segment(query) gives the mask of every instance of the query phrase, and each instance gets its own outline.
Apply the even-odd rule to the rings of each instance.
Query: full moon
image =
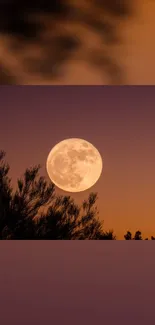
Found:
[[[53,147],[48,156],[46,166],[49,177],[54,184],[61,189],[65,191],[72,192],[80,192],[86,190],[91,187],[96,183],[99,178],[101,174],[103,165],[101,156],[98,150],[90,143],[85,140],[76,138],[72,138],[70,139],[66,139],[60,142]]]

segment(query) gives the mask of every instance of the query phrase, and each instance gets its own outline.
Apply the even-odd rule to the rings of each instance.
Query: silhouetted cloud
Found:
[[[37,2],[33,0],[6,0],[8,1],[0,0],[0,35],[3,36],[0,43],[4,42],[7,50],[11,54],[10,58],[15,56],[22,66],[21,70],[27,74],[28,83],[32,84],[30,75],[35,74],[52,81],[60,75],[63,71],[62,66],[77,54],[77,59],[85,60],[96,68],[100,67],[100,69],[110,77],[110,83],[114,83],[121,84],[124,79],[122,72],[121,61],[119,65],[117,61],[111,54],[111,49],[108,50],[108,44],[119,42],[118,23],[118,19],[127,19],[132,13],[132,0],[115,1],[105,0],[101,1],[97,0],[79,0],[75,1],[67,0],[44,0]],[[83,41],[84,29],[98,34],[101,40],[101,44],[99,48],[95,49],[92,47],[87,46],[88,37]],[[14,84],[20,84],[22,75],[18,76],[17,72],[8,64],[9,75],[14,76]],[[0,84],[9,84],[9,79],[2,78]],[[13,82],[13,76],[10,80],[11,85]],[[78,57],[78,49],[81,51]],[[33,52],[36,47],[36,53]]]

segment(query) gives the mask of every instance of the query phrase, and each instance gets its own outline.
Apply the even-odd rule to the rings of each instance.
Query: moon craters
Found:
[[[66,191],[74,192],[78,192],[83,191],[94,185],[100,176],[102,169],[102,159],[97,149],[93,145],[86,141],[81,139],[66,139],[57,144],[51,151],[48,157],[47,162],[47,170],[50,178],[57,186]]]

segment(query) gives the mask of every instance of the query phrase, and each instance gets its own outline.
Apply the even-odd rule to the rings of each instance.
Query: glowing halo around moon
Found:
[[[72,138],[70,139],[66,139],[60,142],[53,147],[49,154],[47,158],[46,166],[49,177],[54,184],[61,189],[68,192],[80,192],[86,190],[91,187],[97,182],[101,175],[103,166],[102,160],[101,156],[99,152],[92,144],[85,140],[76,138]]]

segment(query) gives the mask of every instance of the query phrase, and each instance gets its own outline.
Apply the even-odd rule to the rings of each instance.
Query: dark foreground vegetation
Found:
[[[61,240],[66,239],[91,240],[113,240],[117,239],[113,231],[112,230],[104,231],[103,226],[103,222],[99,219],[96,205],[97,195],[96,193],[91,193],[86,201],[85,199],[79,207],[70,196],[58,196],[55,192],[55,186],[51,182],[49,185],[44,177],[39,176],[40,165],[33,167],[35,168],[26,169],[22,179],[18,179],[16,192],[11,186],[11,181],[8,176],[9,170],[9,166],[5,160],[5,152],[0,150],[0,239],[53,239],[53,240],[57,239]],[[143,240],[142,235],[140,231],[137,231],[134,236],[128,231],[124,237],[127,240]],[[151,239],[155,239],[152,235]]]

